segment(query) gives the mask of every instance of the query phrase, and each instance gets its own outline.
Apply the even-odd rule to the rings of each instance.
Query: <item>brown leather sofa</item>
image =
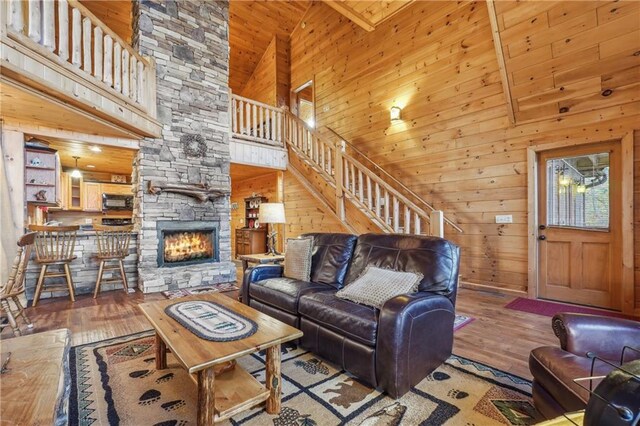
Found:
[[[554,316],[552,320],[552,327],[560,342],[560,347],[547,346],[534,349],[529,356],[529,366],[533,379],[533,398],[536,409],[550,420],[567,412],[585,409],[589,398],[589,392],[573,381],[577,378],[590,377],[592,362],[587,353],[593,354],[619,366],[624,346],[640,347],[640,322],[609,317],[582,314],[562,313]],[[593,376],[603,376],[612,371],[613,367],[601,361],[595,360]],[[627,348],[623,362],[628,362],[640,358],[640,354]],[[580,381],[583,386],[589,387],[589,381]],[[599,381],[594,380],[591,388],[595,389]]]
[[[365,234],[358,237],[347,234],[306,234],[315,237],[310,282],[282,278],[282,266],[262,265],[247,270],[244,277],[242,299],[244,303],[300,329],[305,333],[299,344],[315,353],[337,364],[371,386],[381,388],[394,398],[400,397],[429,374],[451,355],[459,265],[459,250],[457,246],[441,238],[406,235]],[[335,294],[337,290],[354,281],[369,265],[399,270],[418,271],[424,274],[417,293],[398,296],[386,302],[380,310],[338,298]]]

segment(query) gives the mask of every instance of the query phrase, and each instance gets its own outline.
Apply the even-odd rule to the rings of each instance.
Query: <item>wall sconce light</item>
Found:
[[[397,106],[392,106],[390,109],[390,118],[392,122],[401,120],[401,108]]]

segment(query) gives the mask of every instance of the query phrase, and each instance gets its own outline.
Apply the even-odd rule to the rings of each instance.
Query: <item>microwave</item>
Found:
[[[102,193],[102,208],[104,212],[111,211],[133,211],[133,195],[121,195]]]

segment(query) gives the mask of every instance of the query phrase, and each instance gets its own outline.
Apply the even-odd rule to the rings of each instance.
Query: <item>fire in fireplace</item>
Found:
[[[204,221],[160,221],[157,223],[158,231],[159,245],[158,250],[158,266],[165,267],[190,265],[192,264],[218,261],[218,224]]]

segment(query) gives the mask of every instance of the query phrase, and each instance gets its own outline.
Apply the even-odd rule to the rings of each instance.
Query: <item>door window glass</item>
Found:
[[[556,226],[607,229],[609,225],[609,206],[610,202],[609,191],[609,152],[572,157],[559,158],[547,161],[547,226]]]

